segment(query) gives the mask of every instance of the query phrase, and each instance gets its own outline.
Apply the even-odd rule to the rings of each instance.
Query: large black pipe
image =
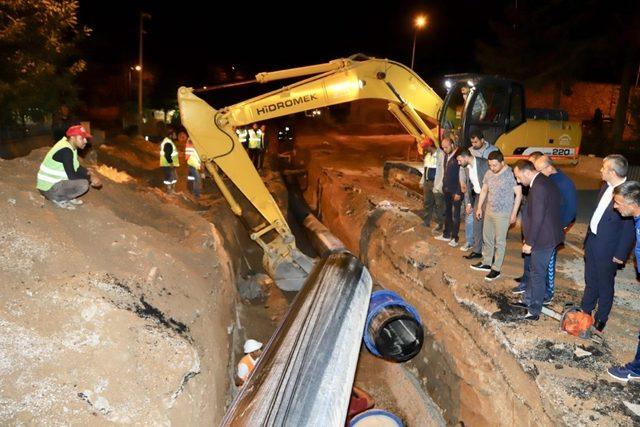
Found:
[[[290,211],[298,223],[303,224],[314,248],[322,258],[332,253],[347,251],[343,243],[323,224],[312,214],[311,210],[303,197],[298,184],[294,177],[283,176],[287,189],[289,197],[289,205]]]
[[[369,273],[356,257],[349,253],[333,253],[318,263],[296,297],[283,322],[274,333],[256,367],[224,418],[222,426],[344,426],[350,396],[359,354],[372,285]]]

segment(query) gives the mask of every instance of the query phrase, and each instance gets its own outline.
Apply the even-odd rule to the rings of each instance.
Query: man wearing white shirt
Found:
[[[584,312],[591,314],[597,305],[598,309],[594,316],[596,330],[602,332],[606,324],[613,302],[615,278],[618,266],[623,265],[631,249],[635,236],[634,222],[632,218],[623,218],[613,207],[613,189],[625,182],[628,169],[628,161],[621,155],[614,154],[605,157],[601,171],[602,178],[605,183],[600,192],[598,205],[590,221],[585,243],[585,289],[582,301],[581,307]]]
[[[464,229],[467,236],[467,242],[463,248],[467,250],[472,249],[471,253],[464,256],[467,259],[478,259],[482,257],[483,230],[483,218],[476,218],[474,214],[477,209],[483,182],[486,174],[489,169],[488,161],[486,159],[473,156],[469,149],[463,149],[458,154],[457,159],[460,166],[462,179],[466,184],[466,190],[464,196],[465,214],[472,216],[472,221],[466,222],[465,227],[471,230]]]

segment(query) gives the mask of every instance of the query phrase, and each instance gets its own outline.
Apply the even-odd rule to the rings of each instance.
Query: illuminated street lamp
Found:
[[[414,67],[415,53],[417,34],[419,30],[425,27],[427,23],[427,19],[426,16],[421,15],[417,17],[416,17],[414,21],[414,36],[412,53],[411,64],[411,69],[415,68]]]
[[[128,95],[126,96],[130,97],[131,96],[132,88],[132,72],[139,72],[143,69],[140,65],[136,65],[134,66],[130,66],[128,72]]]

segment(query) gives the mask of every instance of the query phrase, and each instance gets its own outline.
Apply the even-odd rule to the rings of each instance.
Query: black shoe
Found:
[[[462,256],[466,259],[475,259],[482,258],[482,254],[480,253],[474,252],[470,252],[472,253]]]
[[[517,286],[513,288],[512,291],[513,294],[524,294],[526,290],[519,286]]]
[[[602,332],[606,325],[606,322],[598,321],[597,320],[595,324],[595,328],[598,332]]]
[[[495,270],[491,269],[489,273],[485,278],[485,280],[490,282],[495,280],[499,278],[500,276],[500,272]]]
[[[548,298],[550,299],[545,299],[542,304],[543,306],[547,306],[551,305],[553,301],[553,297]]]
[[[521,308],[528,308],[527,304],[521,301],[516,302],[510,303],[510,306]]]
[[[478,262],[478,263],[471,265],[470,268],[475,270],[478,271],[491,271],[491,266],[481,263],[483,262]]]
[[[514,281],[517,283],[521,283],[523,279],[523,276],[519,276],[521,277],[514,278]]]

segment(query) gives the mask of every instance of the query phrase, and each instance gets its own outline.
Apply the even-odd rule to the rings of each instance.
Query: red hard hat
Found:
[[[85,138],[90,138],[93,136],[92,135],[88,133],[82,125],[74,125],[76,126],[71,126],[66,132],[66,136],[70,137],[73,136],[81,136]]]
[[[424,138],[422,142],[422,148],[427,148],[431,146],[435,146],[435,145],[434,141],[430,138]]]

